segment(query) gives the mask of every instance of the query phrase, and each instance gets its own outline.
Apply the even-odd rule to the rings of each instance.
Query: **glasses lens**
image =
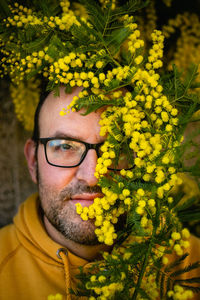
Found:
[[[53,164],[54,165],[66,167],[71,167],[77,165],[80,161],[86,149],[85,145],[83,143],[75,141],[64,139],[54,139],[47,142],[46,149],[47,156],[49,163]]]

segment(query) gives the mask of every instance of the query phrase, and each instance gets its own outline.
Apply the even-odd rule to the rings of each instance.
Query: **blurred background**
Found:
[[[24,129],[20,122],[18,121],[14,112],[14,107],[9,92],[9,87],[7,82],[1,80],[0,85],[0,227],[1,227],[11,222],[14,214],[15,214],[20,203],[24,201],[28,195],[36,190],[36,186],[31,181],[28,171],[23,151],[24,144],[26,140],[31,134]]]

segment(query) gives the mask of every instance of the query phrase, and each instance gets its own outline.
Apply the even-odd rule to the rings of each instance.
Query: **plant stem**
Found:
[[[153,240],[152,238],[150,243],[146,254],[145,257],[142,267],[141,271],[140,272],[139,276],[135,289],[134,293],[132,297],[132,300],[136,300],[136,299],[138,292],[139,287],[140,289],[141,282],[143,278],[146,267],[148,260],[152,247]]]
[[[157,204],[156,215],[156,219],[155,221],[153,230],[152,235],[145,258],[142,266],[135,289],[134,294],[133,292],[132,300],[136,300],[138,294],[138,290],[140,287],[145,271],[148,261],[149,256],[151,253],[152,248],[153,246],[154,240],[159,222],[160,208],[160,202],[158,198]]]

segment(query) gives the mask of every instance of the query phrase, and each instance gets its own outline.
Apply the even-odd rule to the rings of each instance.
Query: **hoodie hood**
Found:
[[[40,217],[39,202],[39,198],[37,193],[28,198],[24,203],[22,203],[17,214],[14,219],[14,223],[16,228],[16,233],[19,241],[23,246],[29,252],[34,256],[38,258],[49,265],[61,266],[62,265],[64,269],[65,277],[66,290],[67,292],[69,287],[74,287],[74,283],[78,281],[74,278],[79,272],[79,266],[85,266],[88,262],[82,258],[78,257],[66,249],[61,245],[53,241],[48,235],[42,222],[42,217]],[[66,298],[70,300],[70,296]]]

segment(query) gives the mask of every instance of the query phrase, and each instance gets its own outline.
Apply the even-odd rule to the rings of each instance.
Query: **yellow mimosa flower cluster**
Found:
[[[181,232],[182,233],[174,231],[171,235],[171,239],[169,240],[170,244],[173,248],[177,255],[181,256],[182,255],[183,255],[185,249],[187,249],[190,245],[188,240],[186,240],[190,237],[190,233],[188,229],[187,228],[183,228]]]
[[[88,207],[82,207],[80,203],[76,204],[77,209],[77,213],[80,215],[83,220],[88,220],[88,218],[95,219],[95,226],[97,227],[95,231],[99,241],[107,244],[108,245],[112,245],[114,241],[117,237],[114,226],[118,221],[119,217],[124,214],[125,210],[127,210],[127,205],[124,203],[127,198],[125,194],[127,190],[123,190],[120,194],[113,192],[105,188],[102,188],[102,192],[104,193],[104,197],[100,198],[95,198],[93,204]],[[118,205],[118,207],[115,205],[118,198],[121,200],[121,205]]]
[[[112,299],[116,292],[119,292],[123,290],[123,288],[124,288],[122,283],[116,282],[118,283],[112,283],[108,285],[105,285],[101,287],[88,287],[88,289],[93,289],[98,296],[96,297],[92,297],[94,296],[89,297],[89,300],[94,300],[98,299],[99,300],[103,300]]]
[[[194,295],[194,293],[190,290],[188,290],[177,284],[178,285],[175,285],[173,290],[172,290],[167,293],[168,297],[169,297],[175,300],[184,300],[193,299]]]
[[[52,28],[58,26],[60,30],[67,30],[72,26],[74,22],[78,24],[79,24],[77,21],[73,11],[69,9],[70,4],[71,3],[67,0],[63,1],[60,1],[60,5],[62,8],[63,12],[60,18],[56,16],[55,17],[51,16],[50,18],[46,17],[42,19],[37,17],[33,10],[18,4],[18,2],[14,3],[14,8],[10,5],[10,9],[13,15],[13,18],[9,17],[6,19],[4,19],[4,23],[5,21],[7,27],[11,26],[15,26],[20,27],[31,25],[44,25],[49,26]]]
[[[132,33],[129,37],[130,41],[128,43],[128,49],[133,56],[139,49],[140,49],[144,47],[144,42],[141,38],[140,40],[140,31],[136,28],[139,26],[135,23],[130,23],[126,26],[132,31]],[[139,63],[137,62],[136,57],[135,59],[136,64],[140,64],[141,61],[142,63],[142,60],[138,59]]]
[[[113,11],[116,7],[116,0],[108,1],[110,0],[100,0],[100,2],[103,8],[105,8],[108,4],[109,6],[111,1],[111,8]]]
[[[102,113],[100,123],[101,127],[100,131],[100,135],[104,136],[108,134],[121,144],[125,140],[129,141],[129,146],[132,151],[132,156],[135,166],[134,174],[131,170],[123,170],[120,172],[122,176],[133,179],[141,178],[146,182],[150,181],[160,185],[157,189],[157,197],[162,199],[165,193],[169,193],[172,188],[175,184],[180,183],[180,179],[175,175],[176,171],[172,166],[168,167],[169,162],[173,163],[173,152],[169,149],[179,145],[179,141],[173,141],[173,129],[178,123],[177,115],[178,111],[170,103],[166,96],[162,93],[163,89],[159,82],[159,76],[155,70],[162,66],[163,46],[164,38],[160,31],[155,30],[152,35],[153,45],[149,52],[148,60],[143,70],[139,66],[132,77],[132,82],[138,90],[137,96],[133,97],[131,92],[126,91],[122,89],[111,93],[108,98],[115,98],[123,101],[123,106],[110,106]],[[100,242],[111,245],[116,237],[114,225],[117,221],[119,216],[123,214],[134,202],[136,212],[141,217],[140,222],[143,229],[150,235],[152,228],[152,222],[148,216],[149,211],[154,215],[156,210],[154,197],[140,188],[136,193],[131,194],[130,191],[122,187],[121,191],[117,194],[109,190],[103,189],[105,196],[100,199],[98,197],[90,207],[81,208],[81,205],[77,205],[77,211],[85,221],[89,218],[96,218],[96,233]],[[108,139],[101,148],[102,154],[98,159],[96,168],[95,177],[100,178],[106,174],[116,158],[114,146]],[[78,96],[73,101],[72,106],[77,102]],[[110,73],[118,75],[114,69]],[[122,123],[117,123],[117,119],[122,121]],[[153,127],[156,133],[151,133]],[[167,147],[168,151],[162,151]],[[133,26],[135,30],[138,27]],[[135,52],[131,54],[135,56]]]
[[[200,59],[200,20],[198,15],[194,13],[184,12],[186,13],[176,15],[175,19],[169,19],[168,24],[163,27],[163,33],[168,39],[178,31],[180,32],[176,44],[176,49],[172,58],[169,64],[169,69],[172,64],[176,64],[176,66],[185,72],[192,63],[199,65]],[[198,77],[199,79],[199,74]]]
[[[40,92],[40,87],[39,89],[40,81],[38,80],[30,80],[25,84],[24,82],[20,82],[20,84],[16,86],[15,85],[11,85],[10,90],[11,96],[13,100],[16,115],[19,121],[21,121],[27,131],[31,131],[33,130],[34,120],[34,115],[37,104],[39,102]],[[26,100],[29,99],[29,101]]]
[[[13,18],[9,17],[7,19],[4,19],[4,22],[6,22],[6,27],[13,26],[21,27],[29,25],[42,25],[42,20],[36,16],[34,15],[33,10],[23,6],[24,5],[20,5],[16,2],[15,4],[14,2],[14,8],[11,6],[9,6],[10,9],[13,15]]]
[[[48,32],[50,28],[58,27],[61,30],[69,30],[73,24],[80,25],[73,11],[69,9],[70,1],[61,1],[60,5],[63,11],[61,17],[55,16],[56,17],[50,16],[49,19],[46,15],[42,18],[38,18],[32,10],[17,3],[14,4],[14,8],[10,7],[13,17],[9,17],[6,19],[4,21],[7,27],[22,27],[22,31],[25,30],[31,25],[32,26],[36,25],[41,26],[41,31],[38,31],[36,35],[37,35],[38,39],[43,33],[48,39]],[[9,73],[12,77],[14,81],[14,84],[19,84],[20,80],[21,82],[27,74],[32,73],[37,71],[38,74],[41,74],[45,77],[49,77],[52,72],[52,68],[48,69],[45,65],[52,64],[54,60],[49,53],[49,48],[45,47],[38,51],[34,51],[30,54],[25,55],[20,52],[21,45],[19,40],[19,49],[14,49],[9,52],[2,51],[5,56],[2,61],[3,62],[4,76]],[[14,38],[12,34],[6,43],[10,45],[12,50],[12,45]],[[0,41],[3,47],[4,43],[5,42]],[[61,63],[61,71],[62,69],[62,61]],[[2,78],[3,74],[0,74]]]
[[[145,276],[143,281],[142,283],[142,287],[148,295],[150,295],[152,299],[158,299],[159,294],[157,288],[155,275],[151,274],[152,275]],[[143,300],[143,299],[141,296],[139,299]]]

